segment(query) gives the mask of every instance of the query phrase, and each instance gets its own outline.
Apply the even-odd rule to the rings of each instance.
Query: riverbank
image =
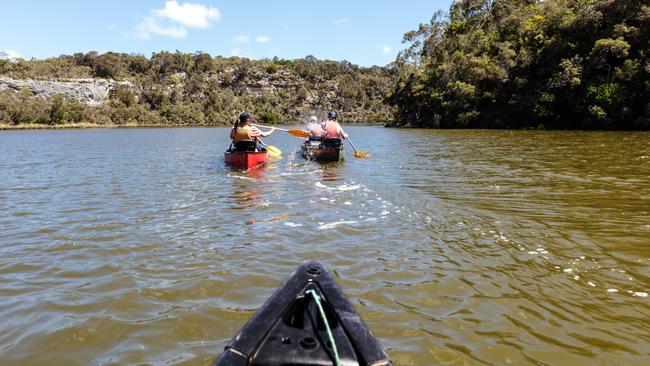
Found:
[[[46,130],[69,129],[75,129],[98,128],[109,128],[130,127],[134,127],[130,125],[122,126],[124,125],[104,125],[89,123],[76,123],[74,124],[51,125],[35,124],[26,124],[14,125],[0,124],[0,130]]]
[[[251,60],[239,58],[212,57],[203,53],[187,54],[178,52],[173,54],[165,52],[154,54],[149,59],[142,56],[108,52],[104,54],[90,53],[39,60],[15,62],[0,60],[0,124],[18,123],[61,124],[85,121],[103,125],[118,124],[127,120],[146,125],[183,125],[187,120],[199,126],[210,126],[215,121],[230,121],[240,112],[246,110],[269,122],[286,123],[303,114],[315,114],[324,117],[328,111],[335,110],[343,121],[363,123],[373,120],[387,120],[390,115],[390,107],[383,103],[383,98],[392,88],[391,69],[381,67],[363,68],[344,62],[322,61],[312,57],[294,60]]]
[[[24,124],[14,125],[0,124],[0,130],[51,130],[74,129],[106,129],[129,128],[176,128],[185,127],[189,128],[210,127],[227,127],[227,125],[214,125],[210,126],[192,125],[155,125],[133,124],[106,124],[84,123],[75,123],[71,124],[48,125],[42,124]]]
[[[84,123],[72,123],[70,124],[49,125],[43,124],[22,124],[16,125],[0,124],[0,131],[19,130],[52,130],[75,129],[108,129],[131,128],[201,128],[224,127],[230,127],[230,124],[198,125],[187,125],[183,124],[171,125],[135,124],[137,123],[127,124],[106,124]],[[384,126],[384,123],[367,123],[363,124],[350,124],[346,126],[356,126],[360,127],[369,126]],[[299,125],[302,123],[297,123],[293,124],[277,124],[273,126],[294,125]],[[345,124],[342,126],[345,128]]]
[[[45,124],[20,124],[16,125],[0,124],[0,131],[5,130],[54,130],[77,129],[109,129],[132,128],[201,128],[224,127],[230,127],[230,124],[197,125],[187,124],[168,124],[164,125],[158,124],[140,124],[136,123],[116,124],[101,124],[86,122],[80,123],[72,123],[51,125]]]

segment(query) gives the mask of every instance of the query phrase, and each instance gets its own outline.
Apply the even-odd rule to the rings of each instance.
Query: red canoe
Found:
[[[226,150],[224,154],[226,164],[230,165],[234,167],[248,170],[252,168],[266,163],[268,157],[266,149],[262,149],[261,151],[253,152],[238,152]]]

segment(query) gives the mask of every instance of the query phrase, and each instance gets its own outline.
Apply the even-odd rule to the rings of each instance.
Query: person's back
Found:
[[[324,135],[324,131],[321,126],[321,125],[318,121],[318,120],[315,116],[311,116],[308,123],[309,137],[310,140],[320,140],[323,135]]]
[[[256,127],[251,125],[251,122],[253,118],[249,113],[244,112],[239,115],[239,122],[231,129],[230,136],[237,151],[255,151],[257,147],[257,142],[260,136],[269,136],[275,129],[273,126],[270,131],[264,133]]]
[[[336,112],[328,112],[328,120],[323,124],[322,128],[325,132],[324,136],[328,138],[347,139],[347,134],[343,130],[339,123],[336,120]]]
[[[237,126],[231,130],[231,137],[234,143],[237,143],[243,141],[254,141],[254,137],[259,136],[258,129],[254,127],[250,126]]]

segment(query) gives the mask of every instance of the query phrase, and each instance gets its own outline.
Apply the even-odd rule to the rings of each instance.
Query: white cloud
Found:
[[[389,54],[391,51],[392,50],[390,46],[388,45],[382,45],[380,48],[381,52],[384,54]]]
[[[5,60],[15,60],[19,58],[23,58],[23,56],[17,52],[13,50],[3,50],[5,51],[0,51],[0,59]]]
[[[231,50],[231,55],[234,56],[240,56],[242,51],[241,49],[237,48]]]
[[[145,17],[141,23],[137,26],[136,31],[136,35],[141,38],[145,39],[149,39],[152,34],[156,34],[169,37],[176,38],[185,38],[188,34],[187,30],[183,27],[175,26],[164,26],[160,24],[156,18],[152,17]]]
[[[250,38],[248,36],[244,35],[239,35],[232,38],[231,42],[245,44],[250,42]]]
[[[140,38],[149,39],[152,34],[175,38],[185,38],[188,34],[188,28],[192,28],[203,29],[207,28],[219,20],[220,16],[219,9],[196,3],[179,3],[175,0],[167,0],[163,9],[150,9],[150,15],[145,17],[136,27],[135,35]]]
[[[345,24],[349,22],[347,18],[341,18],[336,20],[332,23],[335,24]]]
[[[269,42],[271,38],[268,36],[259,36],[255,39],[257,43],[265,43]]]
[[[150,12],[155,16],[168,19],[174,22],[178,22],[187,27],[192,28],[206,28],[210,26],[212,21],[217,22],[220,17],[220,13],[219,9],[212,7],[207,7],[201,4],[195,3],[184,3],[180,4],[175,0],[169,0],[165,2],[165,7],[162,9],[154,9]]]

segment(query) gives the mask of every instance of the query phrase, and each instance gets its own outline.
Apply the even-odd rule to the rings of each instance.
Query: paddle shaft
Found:
[[[260,125],[256,124],[252,124],[252,126],[268,128],[272,128],[273,126]],[[289,130],[277,127],[273,127],[276,129],[282,131],[289,132]]]
[[[278,130],[288,132],[290,135],[298,137],[302,137],[304,138],[309,136],[309,132],[307,131],[296,129],[289,130],[281,128],[275,128]],[[252,125],[258,127],[272,128],[272,127],[261,125]]]
[[[353,148],[356,154],[357,152],[358,154],[358,150],[352,142],[349,137],[347,139]]]

